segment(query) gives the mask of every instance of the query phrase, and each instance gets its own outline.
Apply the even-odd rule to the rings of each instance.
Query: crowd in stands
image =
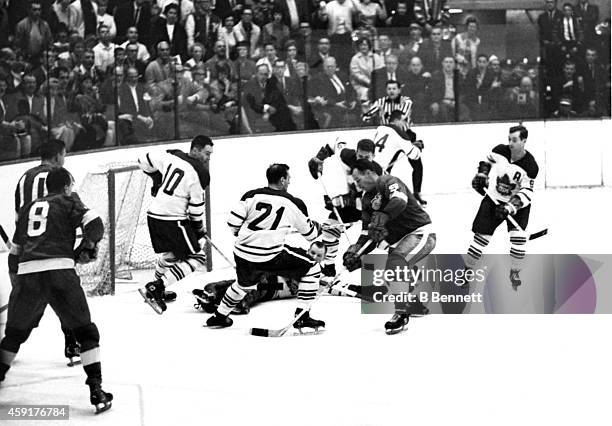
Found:
[[[598,8],[584,0],[558,5],[556,0],[543,0],[544,11],[537,19],[541,49],[540,58],[514,61],[481,50],[479,21],[469,16],[459,28],[449,24],[449,9],[444,0],[0,0],[0,161],[32,156],[47,138],[63,139],[69,152],[111,146],[172,139],[204,132],[211,135],[256,133],[362,125],[361,117],[375,99],[385,96],[387,80],[400,81],[402,94],[413,99],[412,122],[417,123],[477,120],[610,116],[610,19],[600,21]]]

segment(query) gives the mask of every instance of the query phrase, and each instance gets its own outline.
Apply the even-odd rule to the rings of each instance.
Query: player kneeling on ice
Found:
[[[472,179],[472,187],[480,194],[484,196],[472,225],[473,240],[469,247],[466,262],[466,267],[473,268],[481,258],[484,250],[498,226],[506,220],[510,214],[522,229],[518,230],[515,225],[509,222],[508,227],[510,238],[510,249],[511,263],[510,280],[514,291],[521,285],[520,274],[520,264],[525,255],[525,247],[528,237],[524,231],[528,224],[534,185],[539,169],[534,157],[525,148],[528,136],[528,131],[522,124],[509,128],[508,143],[497,145],[488,156],[486,160],[479,163],[477,175]]]
[[[273,164],[266,171],[268,186],[246,192],[230,213],[228,225],[237,238],[234,248],[237,281],[228,288],[215,314],[208,319],[206,324],[210,327],[230,327],[234,322],[228,317],[245,296],[248,290],[257,284],[263,274],[270,273],[298,281],[297,297],[298,307],[295,314],[301,316],[295,324],[296,328],[308,327],[317,329],[326,326],[324,322],[310,317],[309,312],[301,313],[317,295],[321,270],[320,265],[306,250],[285,243],[285,238],[288,233],[295,229],[309,241],[313,241],[320,233],[320,226],[317,222],[309,220],[306,206],[303,201],[287,192],[290,181],[289,167],[284,164]]]
[[[376,166],[368,160],[358,160],[353,169],[352,175],[357,185],[364,189],[362,219],[363,232],[356,244],[351,245],[343,257],[343,264],[350,272],[361,267],[361,258],[356,255],[360,249],[369,239],[378,244],[380,248],[388,247],[388,255],[385,269],[392,270],[407,268],[411,269],[434,249],[436,242],[435,233],[430,232],[431,219],[414,196],[400,179],[389,175],[380,176]],[[427,313],[427,309],[418,300],[412,303],[404,302],[395,302],[395,313],[389,322],[385,322],[385,330],[390,334],[401,331],[408,322],[411,314],[415,315]],[[390,294],[399,294],[404,283],[390,281],[389,288]]]
[[[13,255],[10,271],[16,274],[18,283],[11,291],[5,335],[0,344],[0,383],[4,378],[20,347],[28,338],[32,330],[36,326],[48,303],[65,326],[72,330],[81,347],[81,359],[87,378],[86,383],[90,389],[90,401],[99,413],[110,408],[113,395],[102,390],[101,385],[102,381],[98,329],[91,319],[86,297],[75,269],[75,260],[80,263],[88,263],[96,258],[97,244],[103,237],[104,227],[101,218],[86,207],[72,190],[74,182],[70,173],[65,168],[55,168],[48,173],[46,180],[48,194],[25,205],[19,213],[11,251]],[[83,240],[75,251],[76,230],[81,226],[83,230]]]
[[[204,192],[210,181],[208,163],[213,151],[213,143],[208,136],[198,135],[192,140],[189,155],[177,149],[145,154],[139,161],[140,168],[153,179],[152,194],[154,198],[147,213],[147,222],[154,252],[160,254],[155,272],[155,280],[146,284],[144,288],[138,289],[146,302],[160,315],[166,310],[166,301],[173,300],[177,297],[174,292],[165,292],[166,287],[182,279],[187,275],[204,268],[206,264],[206,257],[200,245],[200,240],[205,237],[204,215],[205,211]]]

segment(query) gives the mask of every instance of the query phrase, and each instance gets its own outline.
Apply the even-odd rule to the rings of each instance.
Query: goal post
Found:
[[[137,164],[112,163],[102,166],[99,170],[88,173],[80,186],[78,194],[86,205],[97,212],[103,220],[105,228],[104,238],[98,245],[98,256],[95,261],[84,265],[76,265],[83,287],[88,295],[98,295],[115,294],[117,281],[133,280],[132,272],[139,270],[151,270],[155,268],[158,256],[154,253],[149,236],[147,222],[147,211],[153,199],[150,193],[150,180],[140,169]],[[211,234],[210,191],[207,187],[205,194],[205,224],[209,237]],[[207,271],[212,270],[212,260],[210,243],[205,242],[204,250],[207,258]]]

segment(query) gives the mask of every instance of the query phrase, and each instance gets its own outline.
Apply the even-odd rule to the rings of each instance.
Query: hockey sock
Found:
[[[465,263],[470,268],[474,267],[481,258],[484,250],[489,243],[491,236],[489,235],[478,234],[474,234],[473,240],[469,247],[468,252]]]
[[[236,282],[234,282],[226,291],[217,310],[221,314],[226,316],[230,314],[242,299],[245,297],[247,289]]]
[[[326,248],[326,255],[324,265],[334,264],[337,255],[339,243],[339,239],[343,230],[339,228],[324,228],[322,232],[322,241]],[[336,225],[339,223],[337,221],[329,218],[326,222],[327,225]]]
[[[518,231],[510,231],[510,240],[511,248],[510,246],[511,266],[514,269],[520,269],[520,266],[526,254],[525,247],[527,241],[527,237],[525,233]]]
[[[189,255],[186,259],[177,261],[166,269],[165,273],[162,275],[161,280],[166,287],[184,278],[189,274],[202,269],[206,266],[206,255],[202,253],[199,254]]]
[[[321,273],[320,265],[316,264],[310,268],[306,275],[301,278],[298,284],[297,298],[298,300],[298,308],[306,309],[311,301],[315,298],[319,287],[319,280]]]
[[[417,194],[421,192],[423,177],[423,165],[420,158],[415,160],[408,160],[413,170],[412,174],[413,192]]]
[[[165,273],[167,269],[175,263],[177,259],[172,252],[166,252],[168,253],[163,253],[159,256],[155,272],[155,280],[161,280]]]

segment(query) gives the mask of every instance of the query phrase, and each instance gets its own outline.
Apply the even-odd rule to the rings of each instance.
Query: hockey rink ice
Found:
[[[361,315],[359,299],[324,295],[312,309],[313,316],[327,321],[327,330],[321,335],[263,338],[247,335],[250,327],[282,328],[293,314],[295,300],[272,301],[255,307],[248,316],[234,316],[234,327],[213,331],[202,327],[208,315],[193,309],[192,289],[211,281],[232,277],[232,270],[215,256],[215,271],[190,277],[175,286],[179,298],[159,317],[137,295],[138,284],[120,284],[116,295],[89,299],[93,319],[100,329],[104,388],[115,395],[112,410],[94,417],[82,367],[68,368],[63,353],[63,340],[57,318],[49,308],[41,324],[21,350],[0,391],[0,404],[70,404],[70,423],[76,425],[255,425],[304,426],[477,425],[610,425],[611,341],[612,315],[434,315],[410,320],[407,331],[390,337],[382,331],[387,315]],[[537,191],[529,229],[549,228],[549,235],[528,244],[528,253],[607,253],[612,242],[612,188],[550,189]],[[425,197],[438,235],[437,253],[465,253],[471,237],[470,226],[480,198],[473,192]],[[491,242],[489,252],[506,253],[507,233],[500,229]],[[62,422],[5,422],[1,424],[66,424]],[[230,252],[232,240],[217,243]],[[6,268],[5,253],[0,259],[1,268]],[[143,274],[143,284],[150,276]]]

